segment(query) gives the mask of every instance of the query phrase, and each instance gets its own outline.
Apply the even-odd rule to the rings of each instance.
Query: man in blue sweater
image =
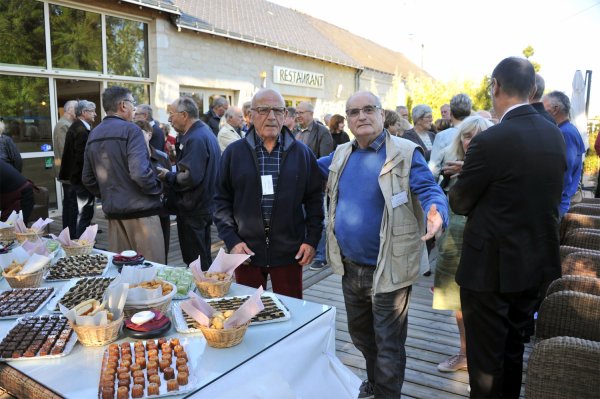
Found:
[[[265,286],[270,275],[274,292],[302,299],[302,268],[311,262],[321,235],[323,221],[322,182],[315,156],[305,144],[295,139],[284,123],[287,112],[282,94],[270,89],[262,89],[253,97],[251,110],[253,125],[245,137],[230,144],[224,151],[219,170],[215,200],[216,206],[215,219],[219,234],[231,253],[242,253],[252,255],[250,262],[237,268],[235,272],[237,283],[253,287]]]
[[[545,109],[552,117],[563,134],[566,146],[567,166],[564,177],[564,182],[559,212],[560,217],[564,216],[570,207],[571,201],[578,202],[582,200],[574,197],[578,190],[582,172],[582,156],[585,152],[585,147],[579,131],[569,120],[570,106],[570,100],[565,94],[559,91],[553,91],[543,97],[542,101]]]
[[[408,140],[392,136],[383,128],[384,114],[379,98],[369,92],[357,92],[346,103],[346,112],[349,126],[356,139],[338,147],[334,153],[318,160],[323,175],[328,176],[327,191],[330,201],[327,230],[328,246],[327,250],[328,262],[335,273],[342,275],[342,285],[348,320],[348,329],[353,342],[365,357],[368,378],[360,387],[359,398],[400,398],[406,362],[405,343],[407,335],[407,315],[411,287],[422,272],[429,267],[424,241],[439,234],[448,221],[448,204],[443,192],[434,180],[423,155],[423,149]]]

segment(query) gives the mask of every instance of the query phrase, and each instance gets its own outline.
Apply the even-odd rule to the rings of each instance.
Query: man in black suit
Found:
[[[96,107],[94,103],[86,100],[80,100],[75,107],[75,112],[76,118],[67,131],[59,175],[59,179],[70,181],[77,198],[77,213],[73,213],[69,215],[66,227],[69,227],[70,235],[72,239],[81,237],[80,236],[90,224],[94,214],[94,195],[87,190],[82,183],[82,175],[84,160],[85,149],[91,129],[91,125],[96,117]]]
[[[134,121],[144,121],[148,122],[151,126],[153,131],[152,137],[149,143],[152,147],[160,151],[164,152],[165,144],[165,135],[160,127],[158,122],[153,119],[153,114],[152,107],[147,104],[141,104],[136,106],[136,110],[134,116]]]
[[[499,398],[518,398],[521,386],[523,353],[524,349],[522,331],[532,314],[539,288],[544,282],[560,277],[558,225],[558,213],[566,164],[565,145],[559,128],[547,121],[528,104],[528,97],[535,88],[535,71],[530,62],[521,58],[511,57],[500,62],[492,73],[491,92],[493,107],[500,119],[500,123],[475,136],[468,149],[462,171],[449,194],[450,205],[455,213],[468,216],[461,259],[455,280],[461,286],[461,301],[466,333],[468,366],[472,397]]]
[[[545,89],[545,82],[543,78],[536,72],[535,83],[535,90],[531,94],[529,98],[529,102],[532,107],[541,115],[547,120],[555,125],[556,123],[554,119],[545,109],[542,101],[542,97]]]

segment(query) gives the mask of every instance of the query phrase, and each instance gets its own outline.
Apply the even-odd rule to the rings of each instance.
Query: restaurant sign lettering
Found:
[[[324,88],[324,75],[315,72],[305,71],[284,67],[278,66],[274,66],[274,83],[322,89]]]

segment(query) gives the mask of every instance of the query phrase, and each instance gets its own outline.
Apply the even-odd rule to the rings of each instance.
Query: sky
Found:
[[[336,25],[406,55],[416,64],[421,66],[435,78],[443,81],[456,80],[471,80],[479,82],[486,74],[490,74],[499,61],[509,56],[522,56],[522,50],[531,44],[535,52],[531,59],[541,65],[540,73],[546,82],[546,90],[559,90],[571,97],[573,76],[576,70],[592,70],[590,116],[600,116],[600,51],[598,44],[600,37],[600,0],[505,0],[501,1],[475,0],[303,0],[268,0],[274,3],[297,10]]]

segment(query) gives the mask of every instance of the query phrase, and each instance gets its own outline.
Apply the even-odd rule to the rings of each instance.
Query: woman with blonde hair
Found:
[[[460,336],[460,350],[458,354],[452,356],[437,366],[438,370],[444,372],[451,372],[467,368],[466,345],[464,326],[460,300],[460,289],[455,280],[455,275],[459,264],[463,242],[463,233],[467,217],[450,213],[450,221],[448,227],[438,243],[439,252],[434,280],[433,309],[454,311]],[[457,176],[461,171],[467,149],[473,137],[493,125],[489,120],[477,115],[468,117],[458,126],[458,133],[445,156],[445,159],[450,159],[443,168],[445,175],[449,176],[449,186],[453,185]]]

